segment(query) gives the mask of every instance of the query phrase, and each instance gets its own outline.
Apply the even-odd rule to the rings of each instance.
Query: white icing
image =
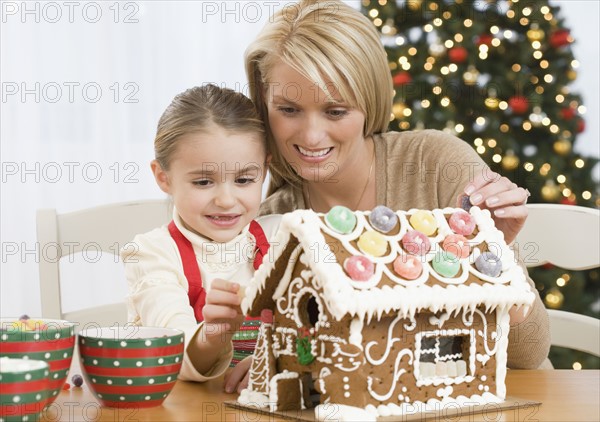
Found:
[[[434,315],[430,316],[429,321],[430,325],[436,325],[440,328],[443,326],[444,322],[448,320],[450,316],[448,312],[444,312],[438,317]]]
[[[269,392],[269,381],[274,374],[270,373],[271,365],[267,364],[267,360],[269,359],[269,353],[272,353],[272,349],[270,346],[270,337],[266,334],[272,330],[272,324],[266,323],[262,323],[260,326],[254,355],[249,378],[248,389],[254,391],[259,391],[268,394]],[[263,380],[259,384],[258,380]]]
[[[397,342],[401,341],[401,339],[393,337],[393,333],[395,325],[403,318],[399,315],[387,326],[386,347],[384,354],[378,359],[373,358],[370,351],[372,347],[379,344],[375,341],[368,342],[365,348],[365,354],[366,360],[370,363],[374,365],[379,365],[387,360],[389,354],[391,353],[393,344]]]
[[[270,406],[269,397],[263,394],[253,391],[249,388],[242,390],[237,400],[239,403],[251,407],[266,408]]]
[[[448,387],[439,388],[436,393],[437,396],[442,398],[449,397],[450,397],[453,391],[453,387],[451,386],[446,386]]]
[[[496,366],[496,395],[502,399],[506,398],[506,387],[505,382],[507,367],[507,357],[508,337],[510,317],[508,311],[509,307],[504,309],[498,309],[496,312],[496,323],[499,328],[498,331],[503,335],[500,335],[497,341]]]
[[[392,380],[391,385],[387,393],[382,395],[377,393],[372,389],[373,379],[370,375],[367,379],[368,389],[371,396],[377,400],[384,401],[388,400],[392,395],[396,387],[396,384],[401,376],[406,373],[406,369],[400,368],[400,362],[404,356],[408,356],[409,362],[410,365],[413,361],[413,355],[411,351],[407,349],[403,349],[397,354],[394,365],[394,371]]]
[[[355,371],[363,364],[362,360],[358,361],[353,360],[360,355],[360,352],[354,353],[344,352],[341,348],[339,344],[333,344],[334,352],[332,353],[332,357],[335,358],[337,357],[337,361],[340,362],[334,365],[336,368],[344,372],[351,372]],[[343,366],[344,358],[350,358],[346,359],[353,365],[349,366]]]
[[[366,406],[365,410],[371,414],[375,414],[378,416],[393,416],[414,415],[420,413],[424,414],[431,412],[439,411],[453,407],[460,408],[467,408],[473,406],[483,405],[491,403],[501,403],[503,400],[493,394],[485,391],[483,394],[479,395],[476,394],[468,397],[462,395],[455,398],[447,397],[440,399],[431,399],[426,402],[416,401],[410,403],[404,402],[399,405],[392,403],[385,405],[380,405],[377,407],[370,405]]]
[[[358,318],[353,318],[352,323],[351,321],[350,328],[349,343],[353,344],[361,348],[362,348],[362,340],[363,342],[362,332],[364,324],[364,321]]]

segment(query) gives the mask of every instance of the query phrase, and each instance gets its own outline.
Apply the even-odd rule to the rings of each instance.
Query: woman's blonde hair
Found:
[[[328,95],[332,95],[325,80],[330,82],[345,101],[362,112],[365,117],[364,136],[385,132],[389,125],[393,96],[393,86],[386,53],[374,25],[358,11],[338,0],[303,0],[295,4],[288,5],[274,15],[247,49],[245,55],[245,64],[249,85],[250,95],[267,127],[267,140],[272,157],[270,166],[271,178],[268,196],[287,182],[297,186],[301,185],[301,179],[278,151],[269,127],[267,108],[265,100],[271,71],[277,63],[284,62],[311,81],[315,82]]]
[[[208,84],[203,86],[191,88],[177,95],[166,109],[159,120],[154,144],[155,152],[155,158],[163,169],[167,171],[178,144],[177,140],[183,136],[194,133],[208,131],[212,125],[216,125],[228,131],[237,133],[246,132],[257,134],[264,142],[265,136],[264,125],[250,99],[242,94],[227,88],[221,88],[213,84]]]

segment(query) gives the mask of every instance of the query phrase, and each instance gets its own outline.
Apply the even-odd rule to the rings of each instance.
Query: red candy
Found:
[[[466,236],[472,234],[475,228],[475,222],[472,216],[468,213],[464,211],[460,210],[453,213],[450,217],[448,222],[450,227],[455,233]]]
[[[460,259],[467,258],[470,254],[470,247],[468,243],[468,239],[461,235],[457,234],[452,234],[447,236],[444,240],[442,244],[442,248],[446,251],[452,253]]]
[[[351,256],[345,260],[343,265],[344,269],[351,279],[357,281],[366,281],[370,279],[374,273],[374,264],[367,258],[363,256]]]
[[[403,236],[401,242],[404,249],[410,254],[422,256],[428,253],[431,247],[430,243],[429,238],[422,233],[418,231],[414,230],[410,230]]]
[[[394,260],[393,264],[393,268],[396,273],[401,277],[408,280],[413,280],[419,277],[422,272],[422,264],[419,258],[413,255],[400,255]]]

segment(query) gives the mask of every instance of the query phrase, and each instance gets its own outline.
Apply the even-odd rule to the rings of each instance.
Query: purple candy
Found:
[[[470,196],[463,196],[461,199],[461,208],[465,210],[465,211],[469,211],[471,209],[472,205],[470,201]]]
[[[77,374],[73,375],[71,380],[73,384],[77,387],[81,387],[83,384],[83,379],[81,375]]]
[[[496,277],[501,274],[502,268],[502,264],[499,257],[491,252],[487,251],[481,254],[475,261],[475,266],[477,270],[486,275],[492,277]]]
[[[373,228],[383,233],[387,233],[393,229],[396,225],[398,218],[396,214],[389,208],[383,205],[379,205],[373,209],[369,215],[369,221]]]

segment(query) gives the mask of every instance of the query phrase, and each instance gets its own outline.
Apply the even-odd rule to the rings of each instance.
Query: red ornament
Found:
[[[550,263],[545,263],[547,264],[543,264],[542,267],[543,268],[547,270],[550,270],[555,268],[555,266],[554,265]]]
[[[456,63],[460,63],[465,62],[468,56],[468,52],[465,47],[459,46],[458,47],[454,47],[448,50],[448,56],[451,62]]]
[[[554,48],[559,48],[568,45],[573,41],[568,30],[564,29],[559,29],[551,34],[549,40],[550,45]]]
[[[569,205],[575,205],[577,204],[576,200],[572,200],[567,197],[562,197],[564,198],[560,200],[561,205],[562,204]]]
[[[400,72],[393,77],[393,82],[394,86],[400,86],[405,85],[411,82],[412,82],[412,78],[409,72]]]
[[[527,112],[529,108],[529,104],[527,98],[526,98],[522,96],[514,96],[509,99],[508,103],[510,108],[512,109],[515,114],[523,114]]]
[[[477,38],[475,42],[477,46],[484,45],[490,46],[491,45],[494,38],[492,35],[488,34],[483,34],[478,37]]]
[[[576,113],[576,109],[572,107],[567,107],[560,110],[560,116],[565,120],[569,121],[573,119],[575,117]]]
[[[582,133],[585,129],[585,120],[581,119],[579,119],[577,123],[577,129],[576,127],[577,133]]]

